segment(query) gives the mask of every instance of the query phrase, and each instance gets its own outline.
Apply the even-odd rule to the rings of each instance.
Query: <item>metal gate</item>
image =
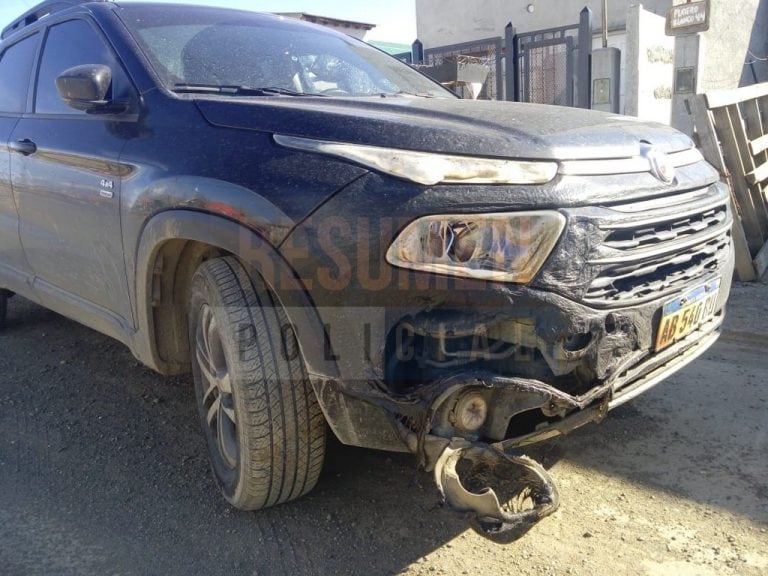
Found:
[[[441,65],[447,60],[455,60],[469,56],[490,68],[479,98],[530,102],[591,108],[592,11],[586,6],[581,12],[579,22],[575,25],[517,34],[512,23],[507,24],[504,38],[499,37],[440,47],[424,49],[420,41],[414,42],[412,54],[400,54],[399,58],[416,66],[432,67]],[[458,85],[453,88],[463,97],[468,96],[465,87]]]
[[[508,100],[590,108],[590,60],[592,48],[592,13],[586,7],[581,14],[580,22],[574,25],[517,34],[511,24],[507,28],[507,46],[512,48],[512,54],[507,64]]]
[[[441,65],[447,58],[471,57],[489,67],[489,73],[481,92],[478,97],[482,99],[504,99],[503,68],[503,38],[497,37],[465,43],[426,49],[423,52],[423,64],[430,66]],[[453,88],[463,97],[468,96],[463,93],[464,88],[460,85]]]
[[[522,60],[518,65],[522,67],[521,73],[522,101],[528,102],[566,106],[574,106],[574,86],[573,57],[574,45],[573,38],[568,35],[562,38],[521,43]]]

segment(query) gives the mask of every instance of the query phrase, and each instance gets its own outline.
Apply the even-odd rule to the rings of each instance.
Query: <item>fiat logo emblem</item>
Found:
[[[676,169],[669,156],[658,148],[652,145],[644,144],[641,149],[641,153],[649,162],[651,173],[659,180],[667,184],[671,184],[674,180],[676,176]]]

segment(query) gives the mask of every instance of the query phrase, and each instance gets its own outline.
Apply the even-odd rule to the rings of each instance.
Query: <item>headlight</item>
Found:
[[[554,248],[565,226],[566,220],[562,214],[552,211],[468,215],[444,215],[423,217],[411,223],[401,232],[388,250],[387,261],[394,266],[422,271],[501,282],[528,283],[533,279]]]
[[[558,164],[554,162],[521,161],[436,154],[406,150],[308,139],[281,135],[274,135],[275,141],[282,146],[303,151],[326,154],[361,164],[369,168],[425,185],[466,183],[471,184],[544,184],[554,179],[558,171]]]

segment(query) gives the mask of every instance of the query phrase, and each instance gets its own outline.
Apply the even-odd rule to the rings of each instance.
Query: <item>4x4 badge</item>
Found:
[[[114,195],[114,181],[106,179],[101,179],[100,184],[100,196],[104,198],[111,199]]]

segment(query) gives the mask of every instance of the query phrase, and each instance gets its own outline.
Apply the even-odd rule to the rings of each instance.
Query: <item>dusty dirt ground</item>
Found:
[[[414,472],[412,458],[332,445],[319,487],[303,500],[260,513],[242,513],[229,508],[215,490],[208,468],[189,381],[161,378],[138,364],[120,344],[21,299],[11,301],[8,329],[0,337],[0,575],[59,575],[156,574],[160,575],[273,574],[524,574],[721,576],[768,574],[768,332],[768,284],[737,286],[726,335],[707,356],[629,405],[614,411],[603,425],[585,428],[536,452],[560,485],[562,508],[517,543],[500,547],[472,533],[462,520],[439,508],[430,476]]]

